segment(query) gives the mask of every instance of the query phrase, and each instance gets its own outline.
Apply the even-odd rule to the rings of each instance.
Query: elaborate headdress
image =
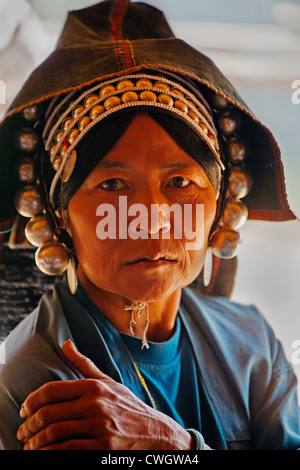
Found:
[[[36,258],[39,267],[50,274],[57,274],[70,267],[69,273],[72,277],[75,255],[69,235],[61,226],[55,214],[55,192],[58,182],[63,183],[70,179],[76,163],[76,146],[92,127],[114,113],[131,109],[155,108],[171,114],[187,123],[209,147],[220,167],[220,193],[216,221],[212,228],[209,252],[213,257],[213,278],[209,290],[213,288],[218,273],[222,267],[218,260],[235,258],[240,241],[239,228],[247,218],[252,219],[279,221],[296,219],[287,202],[280,151],[270,131],[257,120],[234,88],[209,58],[174,36],[163,14],[155,8],[143,3],[132,3],[128,0],[106,0],[98,4],[81,10],[70,12],[55,50],[31,75],[11,105],[0,126],[0,231],[4,232],[23,227],[31,244],[39,246]],[[49,189],[46,185],[42,172],[44,158],[50,158],[54,175]]]

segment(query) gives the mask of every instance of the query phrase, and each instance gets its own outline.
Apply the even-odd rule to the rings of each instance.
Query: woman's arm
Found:
[[[50,450],[62,449],[119,450],[188,450],[193,448],[192,435],[172,419],[160,412],[151,408],[140,400],[125,386],[116,382],[98,369],[89,359],[77,352],[70,340],[63,345],[63,352],[67,358],[83,375],[86,379],[52,382],[48,383],[30,394],[23,404],[20,413],[25,422],[20,426],[17,436],[19,440],[23,442],[25,450],[45,449]]]

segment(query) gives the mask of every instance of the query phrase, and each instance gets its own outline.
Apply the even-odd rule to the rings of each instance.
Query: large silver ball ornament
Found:
[[[40,195],[37,187],[32,185],[26,185],[19,189],[15,197],[15,206],[18,212],[23,216],[29,218],[36,216],[42,212],[43,207]]]
[[[244,225],[247,220],[248,215],[248,211],[247,207],[240,199],[236,198],[229,198],[226,204],[223,215],[223,225],[229,228],[236,229],[236,230],[240,228]]]
[[[237,166],[231,168],[229,179],[229,191],[232,196],[236,197],[241,199],[248,195],[252,188],[253,182],[251,174],[244,168]]]
[[[241,246],[242,238],[239,232],[229,228],[221,228],[213,233],[210,239],[210,247],[213,254],[219,258],[224,259],[231,259],[237,255]]]
[[[18,168],[18,175],[19,179],[22,183],[29,184],[33,183],[36,179],[36,174],[35,170],[34,163],[30,158],[23,158],[20,162]]]
[[[33,106],[26,107],[22,112],[23,117],[25,120],[26,121],[30,123],[35,123],[40,117],[41,113],[40,108],[36,105],[31,105]]]
[[[21,128],[15,135],[13,139],[13,141],[16,147],[21,151],[25,153],[31,153],[36,152],[38,148],[39,140],[38,136],[34,130],[29,128]]]
[[[229,103],[222,95],[215,93],[212,99],[212,107],[216,109],[217,110],[223,110],[227,108],[229,104]]]
[[[224,111],[220,116],[218,120],[219,127],[221,132],[225,137],[229,137],[236,133],[240,128],[242,122],[242,118],[241,114],[238,110],[232,109],[230,110]]]
[[[50,275],[57,275],[61,274],[68,268],[69,260],[69,255],[66,250],[61,244],[54,241],[50,241],[41,246],[36,252],[35,257],[35,261],[39,269],[44,273]]]
[[[245,162],[248,158],[248,151],[249,153],[248,147],[244,141],[238,137],[233,137],[228,141],[227,148],[227,154],[230,162],[236,165],[238,165],[243,162]]]
[[[50,227],[46,215],[41,215],[31,218],[26,225],[25,230],[25,234],[28,241],[33,245],[38,247],[42,245],[46,242],[52,239],[53,234]]]

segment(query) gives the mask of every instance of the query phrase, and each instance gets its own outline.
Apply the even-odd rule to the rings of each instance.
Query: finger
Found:
[[[100,424],[98,420],[71,420],[51,424],[36,434],[26,442],[23,449],[26,450],[37,450],[46,446],[63,442],[74,439],[90,438],[94,438],[95,436],[94,430],[99,428]]]
[[[35,391],[31,392],[23,403],[20,411],[20,415],[22,418],[26,418],[34,414],[41,407],[55,403],[66,401],[73,400],[81,396],[84,392],[86,388],[85,380],[72,380],[66,381],[48,382]]]
[[[76,368],[85,378],[103,379],[103,377],[108,377],[100,371],[91,360],[82,354],[78,352],[71,340],[69,339],[63,344],[62,349],[63,352],[66,357]]]
[[[23,424],[19,428],[17,432],[17,439],[22,442],[28,441],[31,437],[39,432],[44,428],[55,422],[63,421],[73,419],[80,419],[85,416],[83,411],[81,407],[74,406],[74,400],[69,402],[63,402],[44,406],[37,410],[33,415],[29,416]]]
[[[104,446],[103,448],[96,439],[75,439],[73,440],[69,440],[64,442],[42,447],[38,450],[107,450]],[[26,450],[28,449],[23,449]]]

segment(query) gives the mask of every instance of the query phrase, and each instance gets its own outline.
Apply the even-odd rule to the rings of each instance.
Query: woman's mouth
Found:
[[[134,261],[127,263],[128,264],[132,266],[136,266],[146,268],[155,268],[159,267],[170,266],[178,261],[175,259],[168,258],[161,256],[163,257],[154,257],[156,258],[145,257],[137,259]]]

